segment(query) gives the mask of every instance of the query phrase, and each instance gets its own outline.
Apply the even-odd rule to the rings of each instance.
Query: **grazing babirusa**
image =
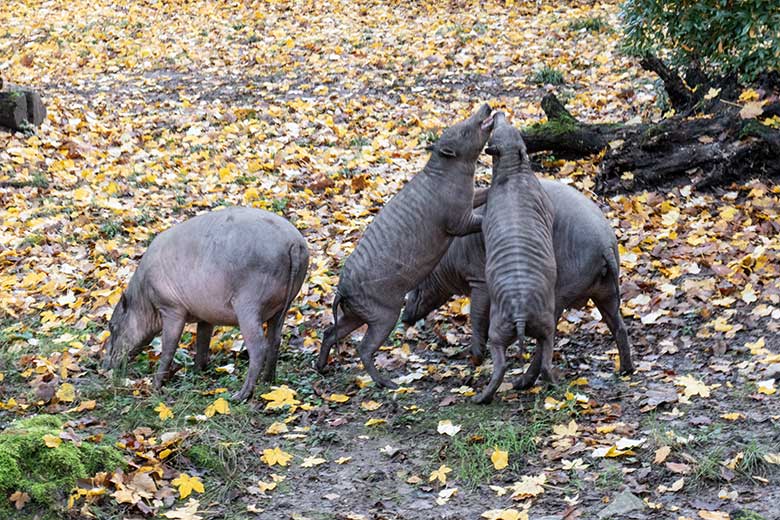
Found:
[[[628,337],[620,312],[619,257],[617,241],[614,232],[599,208],[579,191],[556,181],[541,179],[541,186],[552,203],[554,215],[553,234],[553,247],[556,261],[555,316],[556,324],[565,309],[583,307],[589,299],[595,303],[617,344],[621,373],[631,373],[633,368]],[[407,294],[402,320],[408,325],[412,325],[442,305],[454,295],[469,295],[471,299],[470,312],[472,329],[471,356],[476,365],[482,362],[487,341],[490,311],[490,301],[485,279],[485,246],[483,233],[455,238],[439,264],[414,290]]]
[[[304,282],[308,266],[309,255],[305,239],[291,223],[278,215],[258,209],[236,207],[200,215],[168,229],[153,240],[115,308],[109,324],[111,334],[106,342],[105,368],[115,368],[124,360],[132,359],[162,331],[162,351],[154,381],[157,390],[169,376],[173,358],[186,323],[197,322],[195,367],[202,371],[208,362],[210,339],[215,325],[239,325],[249,356],[249,370],[241,390],[233,395],[233,399],[242,400],[250,398],[262,367],[265,382],[274,379],[285,315]]]
[[[474,197],[474,177],[476,162],[489,136],[493,121],[490,108],[486,103],[467,119],[444,131],[439,140],[430,149],[432,153],[423,171],[412,178],[382,209],[368,227],[341,271],[338,288],[333,303],[334,325],[325,331],[316,367],[322,371],[327,364],[329,353],[334,344],[363,324],[369,324],[358,350],[362,363],[374,381],[380,386],[395,387],[395,383],[379,375],[372,357],[396,325],[407,292],[415,287],[437,264],[447,249],[452,238],[481,231],[481,218],[473,213]]]
[[[522,342],[526,334],[536,339],[541,356],[535,356],[524,376],[516,382],[516,387],[528,387],[536,380],[540,372],[552,379],[552,356],[555,328],[555,303],[556,263],[552,240],[554,212],[551,202],[532,170],[520,132],[508,123],[502,112],[494,115],[494,128],[486,152],[493,156],[492,180],[488,194],[483,225],[485,245],[485,276],[490,302],[490,312],[488,342],[493,363],[493,372],[486,388],[473,399],[479,403],[489,403],[500,385],[507,368],[505,350],[516,339]]]

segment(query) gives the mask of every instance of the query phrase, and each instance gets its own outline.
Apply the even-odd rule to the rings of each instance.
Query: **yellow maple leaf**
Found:
[[[266,405],[266,409],[277,409],[286,406],[294,407],[301,402],[295,398],[296,392],[285,385],[282,385],[267,393],[261,395],[260,397],[270,402]]]
[[[370,400],[368,401],[361,402],[360,406],[363,410],[370,411],[374,411],[381,407],[382,405],[383,404],[372,400]]]
[[[758,100],[759,96],[758,92],[752,89],[746,89],[739,95],[739,101],[745,102]]]
[[[576,436],[578,428],[577,424],[573,419],[567,424],[561,424],[553,426],[553,432],[556,436],[561,437],[572,436]]]
[[[690,375],[686,375],[675,378],[675,385],[684,387],[683,393],[684,397],[688,398],[697,395],[706,398],[710,397],[710,387],[699,380]]]
[[[498,447],[494,447],[494,449],[490,457],[492,463],[493,463],[495,470],[502,470],[508,466],[508,452],[503,450],[498,449]]]
[[[744,418],[745,417],[742,413],[736,412],[733,412],[729,413],[725,413],[720,415],[721,418],[731,421],[736,421]]]
[[[528,520],[529,518],[527,511],[519,511],[515,509],[497,509],[483,512],[480,518],[484,518],[488,520]]]
[[[309,468],[323,464],[327,462],[327,460],[323,458],[317,457],[306,457],[300,466],[305,468]]]
[[[46,446],[50,448],[56,448],[61,445],[62,441],[63,440],[59,437],[51,434],[47,434],[43,436],[43,440]]]
[[[212,417],[217,413],[225,415],[230,415],[230,410],[229,403],[223,398],[217,398],[212,404],[208,405],[204,412],[207,417]]]
[[[181,473],[177,478],[171,481],[171,484],[177,487],[180,494],[181,499],[187,498],[191,493],[193,491],[200,493],[204,493],[205,489],[203,484],[197,476],[191,477],[185,473]]]
[[[72,384],[68,383],[63,383],[57,391],[56,396],[59,401],[66,402],[71,402],[75,400],[75,388]]]
[[[365,426],[369,426],[367,427],[383,424],[387,422],[385,419],[371,418],[365,424]]]
[[[164,421],[174,417],[174,413],[166,404],[161,402],[154,409],[154,411],[158,412],[160,420]]]
[[[429,477],[429,482],[437,481],[442,485],[446,484],[447,478],[447,474],[451,472],[452,469],[443,464],[436,470],[432,471]]]
[[[335,463],[341,465],[351,461],[352,457],[342,457],[335,460]]]
[[[330,396],[326,397],[326,400],[338,403],[344,403],[350,400],[349,396],[342,394],[331,394]]]
[[[282,450],[278,447],[276,447],[272,449],[264,449],[261,458],[261,460],[269,466],[279,465],[285,467],[293,457],[292,455]]]
[[[257,485],[258,489],[263,493],[270,491],[276,488],[278,484],[277,482],[270,482],[259,481]]]
[[[281,422],[274,422],[266,429],[266,434],[272,435],[276,435],[288,432],[288,428],[286,424]]]
[[[542,473],[535,476],[523,476],[520,482],[517,482],[509,488],[512,490],[512,499],[519,500],[535,497],[544,492],[544,488],[543,486],[546,482],[546,473]]]

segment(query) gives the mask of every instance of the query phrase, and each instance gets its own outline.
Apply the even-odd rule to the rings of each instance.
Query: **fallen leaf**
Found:
[[[455,435],[463,428],[459,425],[454,425],[451,420],[440,420],[437,427],[437,431],[438,433],[447,435],[451,437]]]
[[[305,468],[309,468],[317,466],[326,463],[327,461],[326,459],[318,457],[306,457],[300,466]]]
[[[177,487],[181,499],[187,498],[191,493],[193,491],[200,493],[204,493],[205,491],[203,484],[198,477],[191,477],[185,473],[181,473],[177,478],[171,481],[171,484]]]
[[[160,420],[164,421],[174,417],[173,411],[165,404],[161,402],[154,409],[155,412],[158,412]]]
[[[345,403],[350,400],[349,396],[342,394],[331,394],[330,396],[326,397],[326,400],[333,402],[340,403]]]
[[[293,457],[292,455],[282,450],[278,447],[274,447],[273,449],[264,449],[261,458],[261,460],[269,466],[279,465],[282,466],[286,466]]]
[[[162,516],[172,520],[203,520],[203,517],[196,514],[199,507],[199,502],[196,500],[191,498],[185,506],[163,513]]]
[[[495,469],[498,470],[502,470],[508,466],[508,451],[499,450],[498,447],[494,447],[494,449],[490,457]]]
[[[655,451],[654,464],[662,464],[666,460],[672,449],[668,446],[662,446]]]
[[[30,501],[30,497],[28,493],[19,491],[16,491],[10,495],[9,500],[14,503],[17,510],[21,510],[25,505],[26,503]]]
[[[61,445],[62,441],[63,440],[59,437],[51,434],[47,434],[43,436],[43,440],[46,446],[50,448],[56,448]]]
[[[66,402],[71,402],[75,400],[75,388],[72,384],[68,383],[63,383],[60,387],[55,394],[59,401]]]
[[[429,482],[437,481],[442,485],[446,484],[447,479],[447,475],[452,471],[452,469],[442,464],[438,469],[431,472],[429,478]]]

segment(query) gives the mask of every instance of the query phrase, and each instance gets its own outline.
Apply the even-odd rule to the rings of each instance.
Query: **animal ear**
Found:
[[[487,146],[485,149],[485,153],[492,156],[497,156],[499,155],[499,151],[496,147],[492,146]]]
[[[453,149],[446,146],[443,146],[438,149],[439,154],[443,156],[448,157],[454,158],[458,156],[457,155],[456,153]]]

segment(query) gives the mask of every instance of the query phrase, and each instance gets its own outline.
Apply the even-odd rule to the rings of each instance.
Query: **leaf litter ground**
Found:
[[[56,413],[68,421],[45,445],[114,441],[129,464],[63,490],[53,506],[31,502],[25,490],[9,489],[3,505],[22,517],[72,503],[71,513],[130,519],[164,512],[168,518],[492,518],[591,518],[629,491],[645,503],[628,518],[745,518],[748,510],[773,519],[778,496],[778,369],[780,294],[777,186],[754,183],[704,195],[683,188],[600,199],[591,192],[594,163],[540,158],[539,171],[583,190],[603,207],[621,241],[623,308],[639,371],[628,379],[614,376],[616,348],[591,308],[567,313],[559,326],[557,363],[567,374],[563,384],[519,394],[508,391],[490,407],[473,406],[467,397],[485,382],[486,367],[475,371],[466,361],[468,301],[457,299],[418,328],[394,331],[378,361],[404,385],[399,393],[368,386],[353,352],[357,334],[336,358],[326,378],[310,369],[322,329],[331,322],[329,304],[339,267],[376,210],[425,164],[424,144],[482,100],[508,112],[515,124],[528,125],[542,118],[539,99],[553,89],[582,121],[612,122],[659,117],[663,109],[654,80],[618,52],[619,21],[615,4],[472,5],[432,2],[423,5],[139,2],[73,1],[66,5],[12,0],[0,15],[4,79],[42,89],[50,118],[34,135],[0,133],[0,428],[33,414]],[[149,380],[160,343],[114,380],[96,374],[106,319],[154,234],[206,209],[239,203],[277,211],[292,220],[311,244],[310,277],[289,319],[276,389],[260,388],[251,404],[229,404],[221,398],[239,385],[246,368],[237,331],[223,328],[215,334],[213,367],[203,376],[186,369],[192,353],[182,350],[177,359],[185,365],[161,395],[152,394]],[[563,85],[539,85],[547,67],[563,74]],[[515,349],[512,367],[521,371],[528,354]],[[489,183],[489,160],[479,165],[478,183]],[[192,329],[182,343],[192,346]]]

